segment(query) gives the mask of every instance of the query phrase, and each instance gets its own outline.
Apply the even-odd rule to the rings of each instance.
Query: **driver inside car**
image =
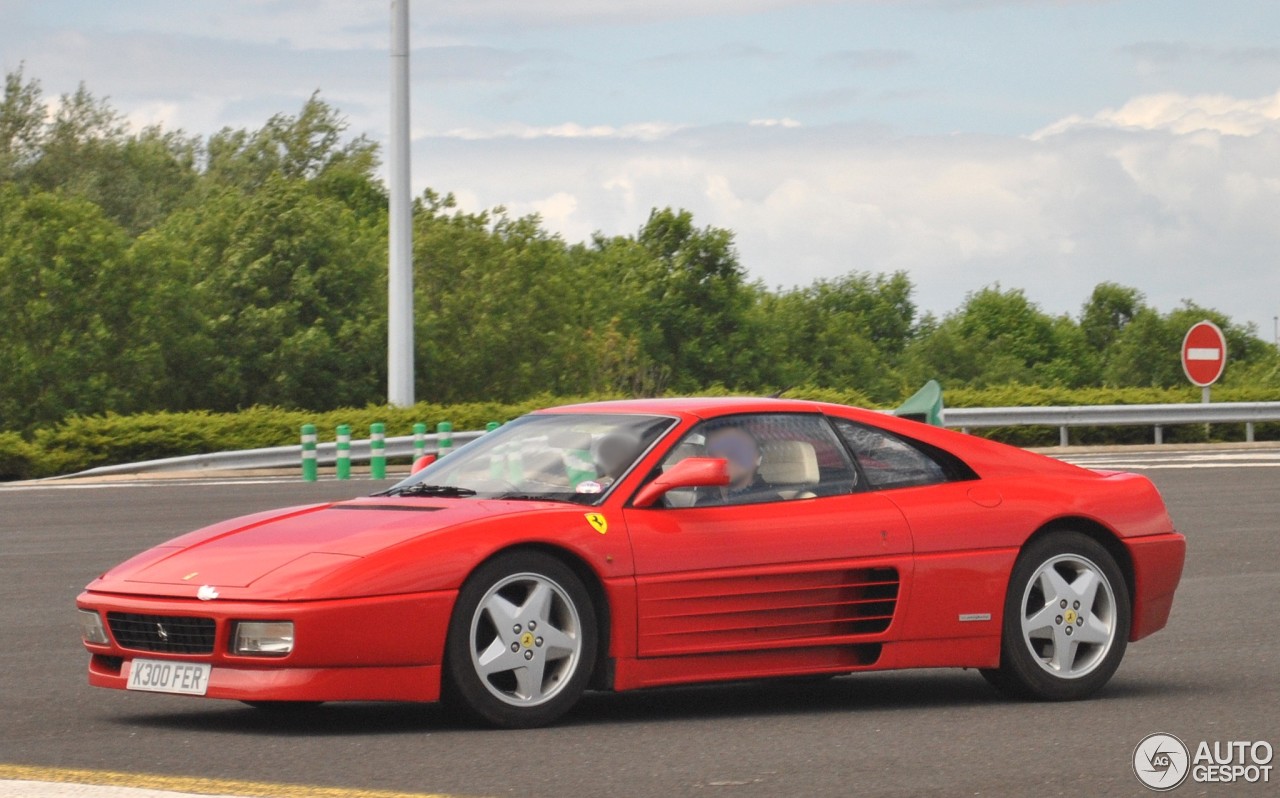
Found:
[[[761,448],[755,437],[746,429],[737,425],[720,427],[708,433],[705,448],[707,457],[720,458],[727,460],[730,482],[727,486],[711,488],[700,493],[696,504],[700,506],[777,501],[781,499],[780,494],[760,476],[758,470],[762,460]]]
[[[592,445],[592,453],[597,475],[596,479],[601,486],[607,487],[622,476],[638,456],[642,447],[642,443],[639,437],[629,432],[612,432],[594,441]]]

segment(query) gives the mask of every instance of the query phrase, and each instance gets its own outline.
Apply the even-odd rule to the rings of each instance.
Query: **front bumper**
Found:
[[[456,594],[452,591],[310,602],[193,601],[188,599],[163,599],[88,592],[79,595],[76,606],[101,614],[110,639],[107,645],[84,644],[90,653],[89,684],[96,686],[125,690],[133,658],[209,663],[212,667],[206,697],[256,701],[316,701],[361,700],[431,701],[439,699],[441,664],[448,622]],[[121,645],[105,620],[110,612],[163,617],[211,618],[216,624],[210,653],[184,654]],[[292,652],[281,658],[232,654],[233,623],[245,620],[293,620],[296,642]]]

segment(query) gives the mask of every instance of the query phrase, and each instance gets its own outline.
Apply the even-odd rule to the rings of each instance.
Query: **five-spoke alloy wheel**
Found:
[[[1131,615],[1128,589],[1114,557],[1100,543],[1078,532],[1056,531],[1031,542],[1019,557],[1012,572],[1005,604],[1000,669],[982,672],[989,682],[1010,695],[1048,700],[1079,700],[1093,694],[1109,680],[1123,657],[1130,629]]]
[[[479,568],[462,588],[452,617],[446,649],[445,698],[479,720],[503,727],[527,727],[550,723],[569,709],[579,698],[592,674],[597,650],[597,621],[592,601],[580,578],[560,560],[536,551],[517,551],[500,555]]]

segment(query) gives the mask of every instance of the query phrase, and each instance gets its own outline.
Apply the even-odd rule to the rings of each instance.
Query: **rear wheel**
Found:
[[[1004,693],[1019,697],[1046,700],[1080,700],[1093,694],[1111,678],[1124,655],[1131,624],[1130,600],[1122,573],[1111,554],[1096,541],[1080,533],[1063,531],[1050,534],[1029,545],[1016,561],[1008,586],[1002,631],[1001,662],[999,669],[982,671],[985,678]]]
[[[462,587],[450,624],[445,657],[445,700],[477,720],[510,728],[544,725],[557,719],[576,703],[591,677],[597,651],[597,616],[586,588],[574,572],[560,560],[540,552],[519,551],[501,555],[480,567]]]

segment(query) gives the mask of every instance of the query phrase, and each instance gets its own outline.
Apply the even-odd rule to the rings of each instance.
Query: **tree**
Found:
[[[437,401],[502,400],[521,399],[542,392],[580,392],[587,389],[578,377],[582,358],[573,355],[583,343],[585,329],[581,326],[583,301],[573,262],[563,241],[543,230],[537,216],[510,219],[502,208],[475,214],[456,211],[452,197],[426,194],[415,219],[415,273],[418,393]]]
[[[34,80],[24,81],[21,65],[18,70],[6,74],[4,97],[0,105],[0,184],[15,180],[18,174],[37,158],[42,144],[45,114],[39,83]]]
[[[13,187],[0,187],[0,319],[0,361],[6,365],[0,373],[0,425],[7,429],[23,429],[56,421],[70,413],[92,413],[112,409],[130,410],[131,378],[139,371],[132,332],[138,298],[145,288],[124,257],[128,242],[124,233],[87,200],[39,192],[23,198]]]
[[[902,355],[914,332],[915,312],[911,282],[903,271],[890,275],[851,272],[833,280],[817,280],[809,286],[776,293],[763,292],[757,305],[764,349],[769,361],[768,379],[781,387],[802,384],[860,390],[881,401],[891,401],[903,394],[903,379],[898,369]]]
[[[101,208],[133,237],[154,226],[180,205],[197,181],[195,166],[199,141],[178,131],[166,133],[158,127],[148,127],[135,134],[128,131],[122,116],[105,101],[94,97],[83,84],[73,94],[63,95],[48,119],[37,81],[24,82],[21,70],[7,75],[4,103],[0,105],[0,181],[11,181],[27,190],[69,193],[84,197]]]
[[[1212,321],[1222,329],[1227,340],[1228,363],[1223,382],[1231,382],[1235,374],[1250,375],[1255,380],[1273,371],[1278,356],[1274,347],[1259,339],[1253,327],[1236,325],[1223,313],[1185,301],[1183,305],[1163,315],[1149,307],[1142,307],[1117,336],[1113,345],[1108,351],[1103,370],[1103,379],[1107,385],[1125,386],[1175,387],[1189,384],[1181,365],[1181,345],[1186,333],[1195,323],[1206,319]]]
[[[635,239],[648,255],[648,261],[617,277],[624,295],[631,300],[626,312],[644,356],[663,370],[676,390],[691,391],[717,383],[729,387],[747,387],[758,383],[758,333],[749,314],[757,289],[747,284],[729,231],[715,228],[696,229],[689,211],[653,210]]]
[[[919,385],[930,379],[937,379],[944,387],[951,388],[988,384],[985,375],[992,362],[984,357],[979,343],[962,334],[960,317],[953,312],[942,320],[928,314],[920,320],[915,338],[911,341],[905,353],[903,369],[904,376],[910,384]]]
[[[0,331],[0,429],[26,429],[75,413],[169,409],[231,410],[258,403],[317,409],[382,402],[385,381],[387,204],[374,143],[349,135],[343,116],[314,93],[295,114],[275,114],[259,130],[222,130],[205,139],[156,126],[137,130],[83,85],[49,106],[21,67],[6,75],[0,114]],[[1208,317],[1224,328],[1231,352],[1226,383],[1280,385],[1280,355],[1252,329],[1190,302],[1162,315],[1134,287],[1099,283],[1076,319],[1046,314],[1017,289],[981,288],[945,317],[918,317],[908,276],[858,271],[776,291],[749,281],[728,229],[698,226],[689,211],[655,208],[635,233],[569,244],[547,231],[538,216],[513,218],[501,207],[478,213],[460,211],[451,197],[428,191],[414,206],[418,394],[438,401],[521,400],[540,395],[645,395],[725,389],[766,392],[797,385],[859,391],[890,404],[933,377],[952,387],[1002,384],[1153,386],[1183,385],[1177,347],[1189,324]]]
[[[936,324],[922,327],[908,354],[911,367],[907,371],[916,379],[931,377],[939,379],[944,385],[978,387],[1007,383],[1062,385],[1076,388],[1096,380],[1096,356],[1090,351],[1078,326],[1068,317],[1052,317],[1044,313],[1018,289],[1003,290],[997,285],[967,295],[963,306]]]
[[[348,125],[335,108],[320,100],[316,91],[305,103],[297,116],[275,115],[258,131],[224,129],[209,137],[204,149],[204,173],[213,184],[238,187],[250,191],[262,186],[274,175],[290,180],[312,181],[332,172],[368,177],[377,167],[376,146],[362,135],[344,144],[342,137]]]
[[[1112,345],[1123,330],[1146,305],[1142,294],[1136,289],[1109,282],[1104,282],[1097,285],[1082,309],[1080,327],[1089,346],[1101,353]]]
[[[206,315],[207,333],[212,344],[210,385],[224,408],[266,404],[319,409],[364,403],[377,394],[385,369],[373,346],[373,334],[385,312],[385,228],[361,223],[352,211],[331,198],[313,196],[306,184],[276,175],[251,196],[226,195],[223,207],[229,217],[212,226],[206,261],[199,266],[195,294]]]
[[[214,154],[185,206],[136,240],[130,257],[152,269],[150,337],[159,344],[166,394],[163,407],[227,409],[262,403],[319,409],[378,401],[384,380],[386,209],[382,190],[373,173],[377,163],[375,149],[366,143],[342,144],[337,135],[345,125],[328,106],[313,96],[297,118],[276,116],[261,131],[226,131],[209,141]],[[227,141],[251,142],[253,147],[227,148]]]

